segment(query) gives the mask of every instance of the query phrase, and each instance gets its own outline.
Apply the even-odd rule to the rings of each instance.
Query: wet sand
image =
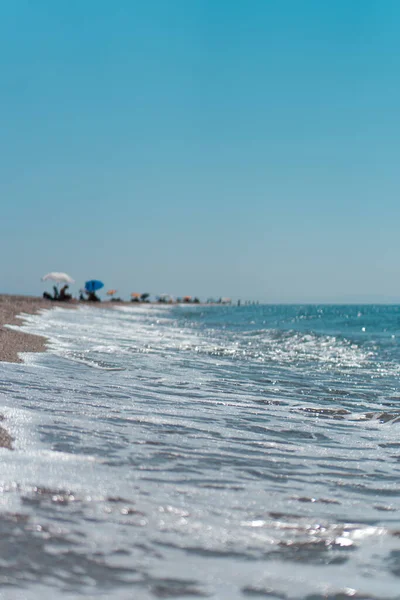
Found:
[[[46,350],[46,339],[40,336],[33,335],[16,331],[5,326],[8,325],[21,325],[23,320],[23,313],[33,314],[43,309],[50,309],[59,304],[49,302],[37,297],[8,295],[0,295],[0,361],[13,362],[23,362],[18,353],[27,352],[41,352]],[[62,306],[67,306],[67,303],[63,303]]]

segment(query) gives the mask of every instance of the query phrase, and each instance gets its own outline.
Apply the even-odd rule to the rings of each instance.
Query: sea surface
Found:
[[[133,600],[214,598],[221,600],[264,598],[271,600],[400,599],[400,306],[164,306],[138,306],[58,308],[28,317],[21,330],[49,336],[49,352],[25,356],[25,364],[0,363],[0,411],[5,417],[4,426],[15,436],[14,451],[0,448],[0,600],[99,598]]]

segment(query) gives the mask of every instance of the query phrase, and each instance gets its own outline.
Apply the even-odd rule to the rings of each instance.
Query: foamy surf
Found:
[[[397,312],[369,307],[192,307],[82,308],[76,311],[59,309],[28,317],[21,329],[49,337],[49,352],[28,356],[24,365],[0,364],[0,389],[7,426],[15,439],[15,451],[1,450],[0,517],[5,551],[1,554],[0,585],[26,598],[64,596],[129,598],[210,597],[227,600],[258,596],[299,600],[306,598],[396,598],[400,568],[398,463],[400,450],[398,439],[398,373]]]

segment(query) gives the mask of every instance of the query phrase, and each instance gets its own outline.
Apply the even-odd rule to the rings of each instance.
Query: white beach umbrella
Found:
[[[75,282],[68,274],[61,272],[51,272],[42,277],[42,281],[52,280],[58,283],[62,283],[71,284],[75,283]]]

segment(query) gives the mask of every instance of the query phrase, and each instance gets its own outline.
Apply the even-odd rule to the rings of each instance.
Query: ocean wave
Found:
[[[0,388],[6,427],[15,439],[15,450],[1,449],[0,520],[4,534],[0,584],[30,588],[43,598],[74,593],[117,598],[213,597],[230,600],[260,595],[291,599],[334,597],[395,598],[398,593],[400,512],[398,477],[399,452],[398,429],[400,418],[396,346],[364,333],[352,335],[337,323],[349,321],[353,329],[368,326],[367,315],[353,311],[346,321],[341,308],[332,311],[334,323],[327,323],[330,310],[321,308],[318,331],[310,328],[315,311],[290,307],[266,309],[202,308],[192,314],[182,307],[126,307],[111,308],[85,307],[76,311],[59,309],[28,317],[22,329],[49,337],[49,352],[21,365],[2,364]]]

